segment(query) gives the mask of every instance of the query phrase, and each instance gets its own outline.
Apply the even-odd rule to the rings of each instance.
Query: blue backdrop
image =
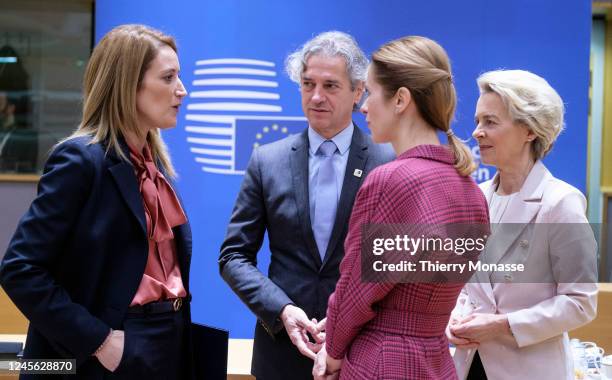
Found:
[[[452,62],[459,100],[454,129],[461,138],[469,138],[474,127],[473,116],[478,93],[475,81],[480,72],[500,68],[519,68],[532,71],[546,78],[560,94],[567,106],[566,129],[545,162],[555,175],[585,191],[586,179],[589,48],[591,17],[591,1],[524,0],[502,1],[478,0],[398,1],[314,0],[298,2],[275,0],[183,0],[171,4],[164,0],[97,0],[95,14],[96,42],[114,26],[126,23],[144,23],[174,35],[178,42],[183,81],[190,93],[181,111],[177,128],[164,133],[180,176],[178,187],[185,202],[192,225],[194,239],[191,283],[194,320],[229,329],[233,338],[251,338],[255,319],[219,277],[217,262],[218,252],[248,158],[254,145],[266,143],[295,132],[305,126],[297,86],[288,79],[283,66],[285,57],[308,39],[322,31],[339,30],[352,34],[368,54],[384,42],[406,35],[423,35],[436,40],[446,48]],[[265,272],[270,260],[266,243],[259,254],[259,266]],[[489,179],[495,171],[481,166],[475,175],[479,181]],[[364,126],[362,115],[356,115],[357,124]]]

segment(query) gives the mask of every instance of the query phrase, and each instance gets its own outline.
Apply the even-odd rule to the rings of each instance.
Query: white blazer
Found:
[[[519,193],[511,199],[500,222],[507,223],[517,223],[500,235],[494,233],[487,244],[486,251],[492,246],[496,248],[498,263],[524,263],[525,272],[493,273],[493,286],[487,275],[480,272],[475,275],[476,280],[466,284],[453,311],[454,316],[465,316],[474,313],[507,314],[513,337],[497,338],[481,343],[478,349],[487,377],[494,380],[515,379],[574,380],[573,363],[567,332],[591,321],[596,316],[597,298],[597,285],[593,277],[589,284],[580,279],[585,272],[596,275],[596,243],[591,233],[579,235],[580,239],[575,238],[576,234],[560,233],[558,228],[550,229],[551,223],[588,223],[585,216],[586,200],[580,191],[568,184],[552,176],[541,161],[537,161],[528,176]],[[476,349],[457,349],[453,357],[459,379],[465,379],[468,374]],[[500,178],[498,174],[492,179],[480,185],[489,203]],[[566,268],[574,268],[575,278],[568,277]],[[562,284],[555,280],[560,271],[564,271]]]

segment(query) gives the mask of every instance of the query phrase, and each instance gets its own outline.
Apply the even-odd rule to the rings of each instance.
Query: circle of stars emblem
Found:
[[[255,134],[256,141],[252,144],[255,149],[261,145],[261,140],[269,133],[279,132],[283,134],[287,135],[289,131],[287,127],[281,127],[277,124],[275,123],[270,126],[266,126],[262,127],[261,131]]]

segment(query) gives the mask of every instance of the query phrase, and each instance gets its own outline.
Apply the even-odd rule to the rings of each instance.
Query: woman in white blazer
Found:
[[[499,70],[485,73],[478,78],[480,94],[476,110],[476,128],[473,135],[478,141],[482,163],[497,167],[497,175],[480,186],[488,201],[493,232],[482,257],[483,261],[499,264],[524,264],[524,271],[477,272],[472,282],[466,285],[454,311],[447,332],[448,340],[457,346],[454,359],[459,379],[569,379],[574,379],[573,362],[567,332],[591,321],[596,316],[596,244],[585,216],[586,200],[579,190],[553,176],[540,160],[548,153],[563,127],[564,106],[560,96],[544,79],[527,71],[515,70]]]

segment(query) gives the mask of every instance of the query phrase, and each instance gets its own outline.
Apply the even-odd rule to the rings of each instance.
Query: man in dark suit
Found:
[[[338,32],[327,32],[317,36],[287,58],[287,70],[291,78],[300,85],[303,109],[310,126],[302,133],[255,149],[253,153],[229,223],[226,238],[222,245],[219,262],[221,275],[257,317],[251,373],[259,379],[312,379],[312,361],[321,343],[328,298],[334,289],[339,275],[339,265],[344,253],[343,246],[350,214],[357,190],[369,171],[393,158],[392,149],[374,144],[368,136],[352,123],[352,112],[363,93],[368,60],[351,36]],[[256,266],[256,258],[267,229],[272,260],[266,277]],[[308,333],[314,335],[318,342],[309,339]]]

